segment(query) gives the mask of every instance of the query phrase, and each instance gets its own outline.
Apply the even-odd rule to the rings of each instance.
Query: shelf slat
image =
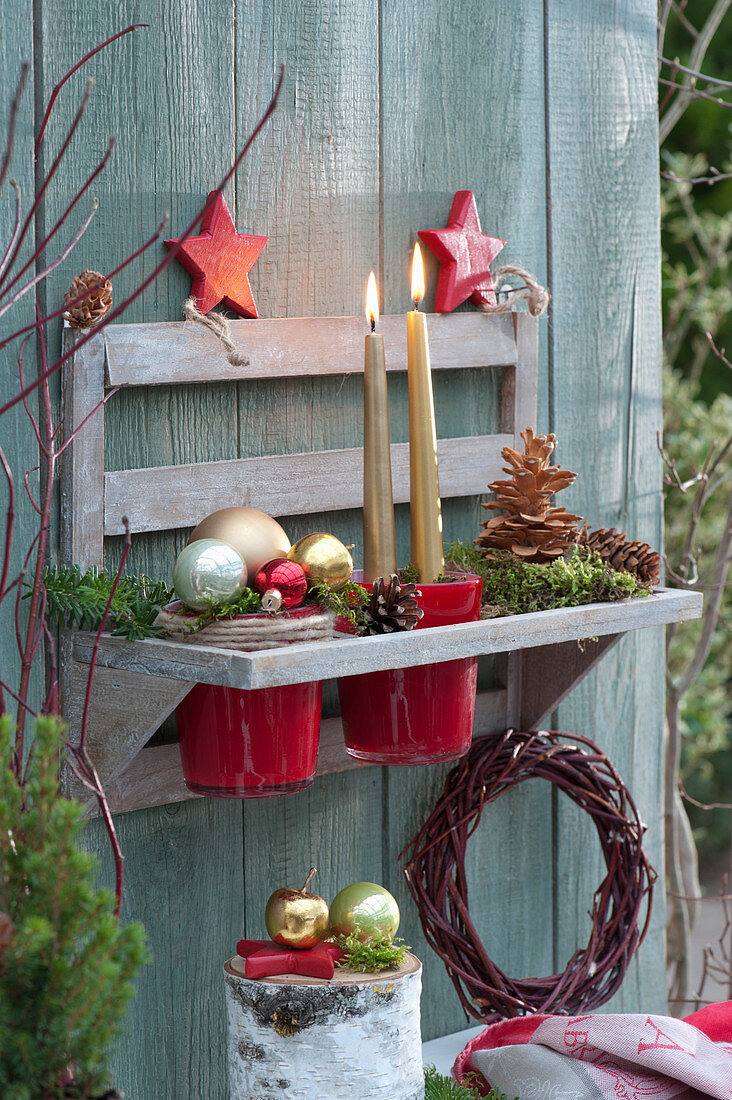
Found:
[[[278,517],[311,513],[314,484],[320,486],[318,502],[322,512],[363,507],[363,448],[336,450],[107,472],[104,476],[104,536],[123,534],[122,516],[126,515],[135,533],[195,526],[210,507],[210,502],[235,499],[243,506],[258,508]],[[511,434],[454,438],[438,441],[439,479],[443,499],[485,494],[489,482],[503,475],[502,449],[514,443]],[[409,444],[391,444],[393,503],[409,502]]]
[[[417,666],[484,654],[507,652],[616,633],[700,617],[702,609],[702,594],[662,588],[648,597],[619,602],[594,604],[375,637],[338,639],[328,642],[299,644],[277,649],[247,653],[159,639],[130,642],[122,638],[106,636],[101,640],[98,665],[173,678],[247,689],[256,689],[365,673],[385,669]],[[81,631],[74,637],[74,659],[89,664],[94,647],[94,635]]]
[[[364,338],[369,328],[364,317],[287,318],[230,321],[232,338],[250,360],[246,365],[230,365],[216,336],[189,322],[171,322],[109,326],[104,332],[107,363],[107,381],[110,386],[128,386],[203,383],[364,373]],[[477,313],[427,314],[432,370],[510,366],[518,362],[513,318],[520,317],[519,326],[533,327],[530,315],[510,313],[491,315]],[[386,364],[389,373],[407,370],[406,323],[405,315],[382,315],[378,326],[387,347]]]

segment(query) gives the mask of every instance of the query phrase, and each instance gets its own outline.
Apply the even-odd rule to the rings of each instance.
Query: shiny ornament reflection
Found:
[[[247,562],[250,584],[263,564],[275,558],[286,557],[291,545],[285,532],[275,519],[256,509],[245,507],[232,507],[218,510],[207,517],[196,527],[189,539],[189,543],[201,538],[214,538],[223,540],[235,548]]]
[[[282,606],[288,609],[297,607],[303,602],[307,589],[307,581],[304,571],[298,563],[283,557],[265,563],[257,572],[252,585],[256,591],[263,593],[271,589],[277,590],[281,596]]]
[[[189,543],[177,558],[173,571],[173,586],[178,596],[185,605],[196,610],[204,610],[213,602],[233,602],[247,585],[247,565],[241,555],[229,544],[219,539],[207,538]]]
[[[301,566],[310,585],[319,580],[327,584],[330,588],[337,590],[349,581],[353,572],[353,561],[347,548],[334,536],[321,531],[304,537],[296,542],[286,556]]]
[[[277,889],[268,900],[265,912],[265,922],[268,934],[273,941],[283,946],[304,949],[313,947],[323,939],[328,931],[329,917],[329,909],[323,898],[315,894],[308,892],[307,888],[317,869],[312,867],[302,890],[288,887]]]
[[[387,937],[392,941],[401,922],[398,904],[392,894],[380,885],[368,882],[360,882],[349,886],[340,891],[333,900],[330,907],[330,935],[347,935],[354,934],[360,939]]]

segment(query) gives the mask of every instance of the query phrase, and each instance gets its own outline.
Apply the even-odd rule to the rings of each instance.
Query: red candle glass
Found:
[[[322,681],[246,691],[204,683],[195,685],[176,710],[184,777],[187,787],[197,794],[229,798],[254,798],[293,793],[308,788],[314,780],[318,755],[322,692]],[[290,611],[291,616],[301,617],[315,613],[312,606]]]
[[[472,736],[477,680],[477,658],[466,658],[442,663],[372,673],[340,679],[338,685],[346,748],[351,756],[374,763],[410,765],[457,759],[468,751]],[[420,604],[425,613],[414,629],[474,621],[480,618],[482,578],[471,575],[456,574],[452,582],[419,584]]]

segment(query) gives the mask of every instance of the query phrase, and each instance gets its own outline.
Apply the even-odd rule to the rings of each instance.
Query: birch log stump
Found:
[[[337,970],[332,980],[286,975],[251,981],[244,976],[244,960],[235,956],[224,965],[229,1029],[228,1057],[232,1100],[329,1100],[346,1095],[351,1100],[420,1100],[424,1097],[420,1021],[421,963],[409,953],[399,970],[386,970],[373,977],[345,969]]]

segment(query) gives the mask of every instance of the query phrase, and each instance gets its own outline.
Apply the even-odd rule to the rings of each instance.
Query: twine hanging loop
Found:
[[[199,323],[217,336],[227,351],[227,361],[234,366],[248,366],[251,360],[242,352],[238,348],[231,336],[230,322],[223,314],[212,310],[207,315],[200,312],[193,297],[189,297],[184,304],[183,309],[186,320]]]

